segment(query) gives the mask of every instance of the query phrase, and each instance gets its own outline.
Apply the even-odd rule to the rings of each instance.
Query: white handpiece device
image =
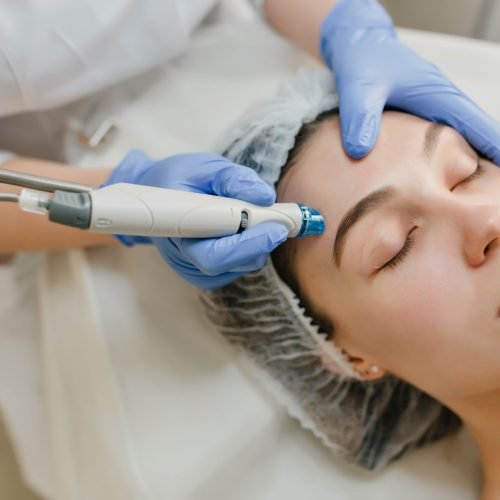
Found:
[[[324,229],[323,219],[319,212],[306,206],[293,203],[277,203],[268,207],[257,206],[237,199],[126,183],[118,183],[87,192],[79,192],[55,191],[53,197],[27,190],[22,193],[19,201],[22,208],[33,211],[48,211],[49,220],[95,232],[142,236],[201,238],[218,237],[236,234],[261,222],[272,221],[281,223],[287,227],[290,237],[299,237],[312,234],[321,234]],[[40,200],[40,196],[45,196],[45,200]]]

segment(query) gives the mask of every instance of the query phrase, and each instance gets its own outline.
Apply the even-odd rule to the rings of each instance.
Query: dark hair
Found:
[[[301,288],[296,276],[294,265],[296,253],[296,241],[293,239],[289,239],[272,252],[271,256],[273,264],[279,277],[294,293],[298,297],[300,305],[305,309],[306,315],[310,317],[315,325],[319,328],[320,332],[325,335],[328,340],[334,337],[334,326],[331,320],[322,312],[315,307]],[[281,181],[286,174],[293,168],[300,159],[307,147],[310,140],[315,133],[325,122],[333,119],[338,116],[338,109],[333,109],[320,114],[314,121],[304,124],[298,133],[293,147],[289,152],[286,163],[281,170],[277,185]]]

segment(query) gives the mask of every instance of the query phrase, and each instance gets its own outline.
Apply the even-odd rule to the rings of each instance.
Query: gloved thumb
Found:
[[[342,141],[346,153],[353,158],[358,159],[367,155],[373,148],[379,135],[381,118],[386,101],[386,93],[379,87],[369,84],[371,88],[359,81],[339,82],[339,109]]]
[[[281,243],[285,241],[288,235],[288,230],[284,225],[274,222],[266,222],[250,228],[239,234],[215,239],[181,239],[180,248],[185,257],[204,274],[214,276],[229,272],[249,272],[259,269],[265,264],[268,254]]]

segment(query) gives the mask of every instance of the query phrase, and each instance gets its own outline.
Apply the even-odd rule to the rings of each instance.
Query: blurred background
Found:
[[[390,12],[397,26],[483,39],[495,42],[500,42],[500,0],[418,0],[379,0]],[[23,483],[8,437],[0,418],[0,499],[19,500],[38,500],[37,496],[30,491]],[[225,0],[230,3],[234,0]]]
[[[421,0],[417,2],[413,0],[380,0],[391,14],[395,22],[398,26],[429,31],[432,31],[484,39],[500,43],[500,0]]]

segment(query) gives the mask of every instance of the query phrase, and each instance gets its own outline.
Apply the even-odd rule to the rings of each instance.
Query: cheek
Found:
[[[435,251],[419,256],[418,261],[402,263],[397,268],[380,272],[373,282],[366,288],[362,296],[364,304],[363,309],[381,326],[395,325],[387,330],[394,330],[412,332],[419,332],[419,336],[410,337],[405,335],[407,341],[415,343],[431,334],[435,338],[437,332],[459,327],[470,309],[474,291],[468,282],[466,273],[461,271],[459,266],[448,258],[439,258]]]
[[[418,262],[407,263],[406,269],[401,269],[398,276],[394,276],[391,283],[385,283],[381,285],[387,295],[385,306],[398,323],[413,331],[420,332],[421,336],[432,338],[435,343],[446,339],[446,333],[452,330],[456,332],[465,326],[464,321],[469,322],[475,318],[470,317],[473,309],[474,295],[474,289],[471,285],[468,274],[464,266],[448,256],[440,255],[436,252],[429,252],[418,257]]]
[[[435,395],[439,395],[466,390],[462,379],[473,381],[470,373],[460,373],[460,369],[475,371],[470,362],[471,354],[477,349],[475,332],[486,326],[484,318],[477,306],[477,291],[467,271],[459,262],[434,250],[406,262],[376,279],[370,286],[366,287],[355,310],[350,311],[351,317],[355,317],[357,343],[361,349],[379,362],[390,372]],[[485,353],[477,352],[480,357]],[[469,387],[472,392],[476,387]],[[495,376],[498,381],[498,372]]]

